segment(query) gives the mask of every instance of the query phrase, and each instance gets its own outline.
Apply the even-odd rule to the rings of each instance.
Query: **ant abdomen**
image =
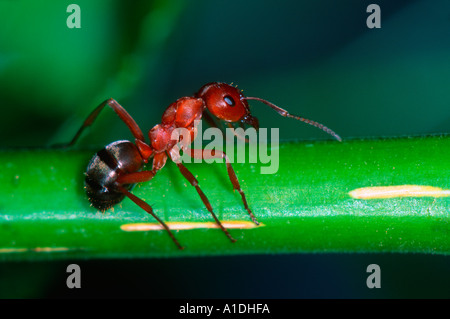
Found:
[[[117,178],[122,175],[139,171],[142,167],[144,163],[136,145],[126,140],[119,140],[108,145],[96,153],[87,166],[85,181],[85,191],[92,206],[102,211],[106,210],[118,203],[122,201],[125,196],[118,188]],[[129,190],[132,188],[133,184],[127,185],[120,185]]]

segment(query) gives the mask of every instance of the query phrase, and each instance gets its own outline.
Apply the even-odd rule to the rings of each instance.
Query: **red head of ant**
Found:
[[[103,211],[120,202],[126,196],[157,220],[169,234],[176,245],[182,248],[167,225],[155,215],[151,206],[131,193],[132,185],[151,180],[155,175],[165,164],[168,158],[175,162],[181,173],[196,190],[207,209],[211,214],[218,225],[231,241],[235,241],[216,216],[208,199],[201,189],[197,180],[191,172],[181,163],[180,154],[181,150],[192,158],[205,159],[221,158],[225,159],[228,175],[234,189],[238,191],[241,196],[244,207],[255,224],[259,224],[249,207],[244,193],[228,158],[224,152],[217,150],[190,149],[188,141],[183,140],[181,136],[174,140],[172,133],[177,129],[184,128],[194,136],[197,129],[196,124],[203,116],[216,127],[214,119],[205,110],[209,111],[212,116],[228,123],[246,123],[258,129],[259,125],[258,120],[250,114],[248,100],[255,100],[266,104],[282,116],[292,118],[320,128],[340,141],[340,137],[330,129],[319,123],[297,116],[290,114],[285,110],[263,99],[254,97],[245,97],[239,89],[224,83],[214,82],[204,85],[193,97],[182,97],[170,105],[163,114],[161,122],[152,128],[149,132],[150,143],[146,142],[143,133],[135,121],[118,102],[113,99],[109,99],[100,104],[88,117],[68,146],[74,144],[82,132],[87,126],[91,125],[105,106],[111,107],[128,127],[135,138],[135,143],[127,141],[117,141],[110,144],[95,154],[88,165],[85,175],[85,189],[92,206]],[[152,160],[152,170],[141,170],[150,159]]]
[[[250,125],[257,129],[259,128],[259,120],[251,115],[248,103],[246,99],[240,90],[226,83],[213,82],[205,85],[200,89],[196,95],[203,100],[208,110],[216,117],[226,122],[242,122]]]

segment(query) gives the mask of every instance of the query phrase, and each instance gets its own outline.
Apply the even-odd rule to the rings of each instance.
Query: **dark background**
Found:
[[[70,140],[88,113],[105,98],[114,97],[127,109],[145,132],[158,123],[164,109],[179,97],[192,94],[204,84],[213,81],[235,82],[248,95],[267,99],[296,114],[322,122],[346,138],[417,135],[449,132],[450,20],[450,3],[446,1],[376,1],[381,8],[382,29],[367,29],[367,6],[374,1],[160,1],[75,1],[81,7],[81,29],[68,29],[66,8],[73,1],[0,1],[0,85],[1,89],[0,148],[43,146]],[[161,297],[224,298],[450,298],[448,269],[449,259],[443,256],[386,254],[364,255],[318,254],[314,255],[292,255],[213,257],[177,259],[79,261],[0,264],[0,297]],[[330,138],[317,129],[278,116],[263,104],[251,103],[262,127],[280,127],[281,140]],[[103,145],[117,139],[130,138],[129,132],[112,112],[105,112],[77,145]],[[80,264],[82,271],[82,289],[75,291],[65,288],[66,266],[72,262]],[[366,267],[372,263],[380,264],[382,272],[382,289],[372,290],[365,287]]]

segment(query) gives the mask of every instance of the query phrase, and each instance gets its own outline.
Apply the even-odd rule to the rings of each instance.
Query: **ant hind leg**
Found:
[[[133,194],[128,191],[128,190],[121,186],[118,186],[120,191],[133,201],[136,204],[141,208],[154,217],[162,226],[168,233],[171,238],[178,248],[182,250],[184,247],[180,245],[180,244],[173,234],[169,227],[154,213],[152,207],[148,204]]]
[[[54,146],[64,148],[72,146],[78,139],[81,135],[85,128],[91,125],[98,116],[105,106],[109,106],[120,118],[128,127],[135,138],[144,142],[145,138],[141,130],[137,124],[134,120],[124,108],[114,99],[111,98],[106,100],[96,107],[92,112],[86,119],[83,124],[77,132],[74,137],[69,143],[65,144],[59,144]]]

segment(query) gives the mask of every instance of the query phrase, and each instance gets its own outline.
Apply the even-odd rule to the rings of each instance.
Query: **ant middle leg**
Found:
[[[253,222],[257,225],[260,224],[249,207],[244,193],[240,186],[240,185],[234,170],[228,157],[223,151],[214,150],[194,149],[186,149],[186,151],[192,158],[201,159],[205,159],[224,158],[226,162],[227,170],[229,177],[234,189],[238,191],[241,196],[244,206]]]
[[[181,162],[177,153],[178,151],[176,146],[171,150],[170,155],[171,159],[175,162],[181,173],[189,182],[193,186],[194,186],[196,190],[201,198],[204,204],[213,217],[216,223],[230,240],[231,242],[235,242],[237,240],[232,237],[228,231],[222,224],[213,211],[212,207],[208,199],[199,186],[198,180],[194,176]]]

